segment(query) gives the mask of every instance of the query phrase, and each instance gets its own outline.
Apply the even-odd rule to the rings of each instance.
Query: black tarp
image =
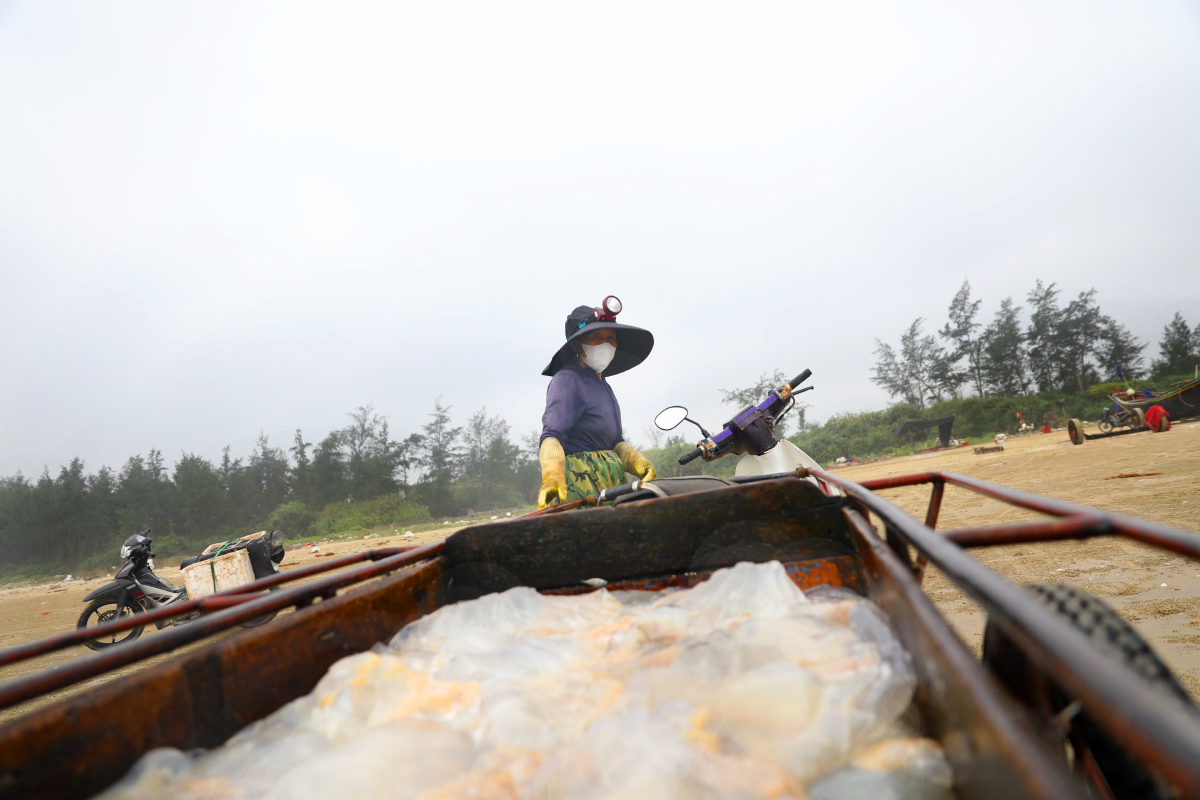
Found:
[[[938,428],[940,446],[945,447],[949,446],[952,425],[956,415],[952,415],[947,417],[929,420],[905,422],[893,430],[894,436],[909,433],[918,433],[934,427]]]

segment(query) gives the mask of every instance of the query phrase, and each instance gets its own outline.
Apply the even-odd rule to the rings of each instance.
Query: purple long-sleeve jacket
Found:
[[[622,428],[619,404],[609,384],[597,376],[594,371],[580,367],[576,363],[563,366],[552,378],[547,391],[547,402],[542,421],[543,427],[540,441],[552,436],[559,441],[566,453],[611,450],[622,440]]]

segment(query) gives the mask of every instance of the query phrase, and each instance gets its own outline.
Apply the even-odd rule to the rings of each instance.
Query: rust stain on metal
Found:
[[[803,472],[845,493],[845,498],[826,497],[808,482],[789,477],[613,508],[535,514],[462,532],[448,540],[445,555],[340,594],[349,585],[437,553],[425,547],[401,557],[399,548],[376,551],[375,562],[265,597],[240,600],[239,591],[257,592],[266,582],[206,598],[208,610],[235,604],[205,619],[213,631],[258,615],[275,602],[302,607],[293,614],[33,714],[0,729],[0,797],[85,797],[103,789],[153,746],[210,747],[312,688],[331,663],[388,638],[405,623],[444,604],[470,579],[506,585],[530,585],[552,594],[579,594],[595,590],[577,583],[596,576],[610,581],[608,589],[658,590],[696,585],[719,567],[741,560],[781,560],[798,586],[842,585],[864,593],[882,608],[913,659],[923,733],[939,738],[956,768],[956,789],[961,797],[1083,798],[1082,788],[1042,743],[1021,712],[957,639],[920,589],[917,576],[931,562],[984,607],[1010,638],[1137,755],[1188,794],[1200,791],[1200,751],[1176,713],[1153,707],[1112,665],[1099,664],[1088,644],[1058,621],[1048,620],[1021,592],[968,556],[961,548],[1117,534],[1192,556],[1200,556],[1200,537],[943,472],[928,472],[855,484],[816,468]],[[946,483],[1056,518],[1043,522],[935,532]],[[909,517],[872,490],[932,483],[925,525]],[[366,560],[361,553],[276,576],[276,583]],[[109,668],[142,657],[135,642],[101,662]],[[192,625],[151,638],[169,642]],[[883,522],[884,539],[871,527],[869,513]]]
[[[195,748],[217,746],[235,732],[311,690],[330,665],[342,657],[365,650],[436,607],[442,572],[442,560],[435,559],[277,620],[270,625],[249,630],[169,662],[113,682],[0,727],[0,798],[88,798],[121,777],[145,751],[157,747]]]
[[[868,509],[884,520],[889,532],[915,548],[920,556],[932,563],[988,613],[990,623],[998,625],[1022,652],[1071,696],[1081,701],[1088,714],[1144,764],[1150,766],[1185,796],[1200,796],[1200,737],[1196,737],[1196,722],[1189,710],[1165,703],[1129,667],[1098,656],[1095,649],[1079,631],[1051,616],[1020,590],[967,555],[955,540],[970,547],[1106,535],[1120,535],[1195,558],[1200,557],[1200,537],[1187,532],[1034,495],[947,472],[932,472],[856,483],[813,469],[810,473],[822,473],[864,510]],[[954,531],[942,535],[917,522],[887,500],[873,494],[873,489],[916,485],[939,480],[998,500],[1060,518],[1053,522]]]
[[[375,549],[342,557],[335,561],[291,570],[248,584],[193,600],[133,615],[84,630],[77,630],[49,637],[23,645],[0,650],[0,667],[43,654],[78,645],[92,639],[128,630],[197,611],[204,613],[225,609],[246,602],[262,599],[253,595],[275,586],[364,561],[378,561],[418,549],[414,547],[392,547]],[[0,686],[0,708],[13,704],[5,700],[4,687]],[[234,626],[235,622],[210,627],[210,633]],[[91,677],[113,667],[106,668],[83,677]],[[361,571],[346,573],[350,576],[359,575]],[[273,599],[278,600],[286,595],[277,594]]]

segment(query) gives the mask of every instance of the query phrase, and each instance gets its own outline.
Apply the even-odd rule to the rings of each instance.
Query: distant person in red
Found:
[[[1170,424],[1169,415],[1161,405],[1153,405],[1145,412],[1145,418],[1147,423],[1153,432],[1161,432],[1170,430]]]

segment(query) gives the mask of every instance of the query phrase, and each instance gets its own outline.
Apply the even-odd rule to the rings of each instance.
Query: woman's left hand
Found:
[[[652,463],[643,457],[640,457],[640,462],[637,464],[639,471],[634,474],[637,474],[641,480],[653,481],[658,477]]]
[[[655,480],[657,475],[653,465],[638,451],[626,442],[621,442],[613,449],[621,459],[626,471],[637,476],[640,480]]]

